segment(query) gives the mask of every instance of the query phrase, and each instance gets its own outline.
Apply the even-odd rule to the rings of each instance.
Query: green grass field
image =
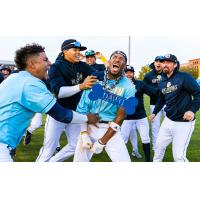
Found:
[[[18,146],[17,150],[17,154],[14,160],[18,162],[34,162],[38,155],[38,154],[43,142],[44,124],[41,128],[35,131],[30,144],[26,146],[23,145],[23,140],[19,146]],[[192,136],[187,152],[187,156],[188,160],[192,162],[196,162],[200,161],[200,111],[198,111],[196,121],[195,129]],[[109,162],[110,160],[105,151],[102,154],[98,155],[94,155],[92,159],[93,162]],[[172,162],[173,160],[172,154],[171,145],[169,145],[166,151],[166,152],[164,160],[166,162]],[[143,158],[139,160],[136,159],[131,156],[132,161],[135,162],[144,162],[144,154],[143,154],[141,141],[139,141],[139,148],[141,155],[142,153]],[[147,112],[148,117],[149,115],[149,99],[146,95],[145,98],[145,108]],[[63,134],[60,141],[62,147],[66,144],[66,139],[65,134]],[[131,145],[129,142],[128,144],[128,149],[131,154],[132,151]],[[74,158],[70,158],[67,162],[71,162]],[[153,151],[151,154],[152,158],[153,156]],[[45,116],[44,119],[45,121]]]

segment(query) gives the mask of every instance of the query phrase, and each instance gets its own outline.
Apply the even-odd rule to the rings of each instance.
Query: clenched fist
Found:
[[[83,83],[79,85],[81,91],[82,90],[93,88],[92,87],[97,81],[97,77],[95,76],[91,76],[93,75],[89,76],[86,78],[85,79]]]

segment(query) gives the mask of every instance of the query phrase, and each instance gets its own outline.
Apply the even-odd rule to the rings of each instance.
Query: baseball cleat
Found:
[[[24,140],[23,144],[24,142],[24,145],[28,145],[31,141],[32,134],[27,130],[26,136],[25,136]]]
[[[136,159],[141,159],[142,157],[142,155],[138,152],[133,151],[132,154],[132,156],[138,158]]]

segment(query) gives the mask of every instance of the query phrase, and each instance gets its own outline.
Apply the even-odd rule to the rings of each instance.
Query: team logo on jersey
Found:
[[[92,87],[92,91],[91,91],[88,96],[91,101],[95,101],[99,99],[103,100],[119,107],[124,107],[125,111],[128,115],[130,115],[134,114],[136,106],[137,106],[138,102],[137,98],[133,97],[131,97],[127,99],[123,97],[112,93],[108,91],[103,89],[102,85],[98,84],[96,84]]]
[[[167,88],[169,88],[171,86],[171,82],[168,82],[167,84]]]
[[[158,75],[157,78],[160,82],[161,79],[161,75]]]
[[[157,79],[152,79],[152,83],[159,83],[161,80],[162,76],[160,75],[159,75],[155,78]]]
[[[164,87],[162,90],[163,95],[164,94],[167,94],[175,91],[179,88],[178,87],[177,85],[172,85],[171,82],[168,82],[165,89]]]

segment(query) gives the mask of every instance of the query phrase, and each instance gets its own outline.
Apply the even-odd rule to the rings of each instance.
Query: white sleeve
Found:
[[[87,115],[81,114],[77,112],[73,111],[72,110],[73,114],[73,117],[71,122],[69,123],[87,123],[88,119]]]
[[[76,86],[65,86],[61,87],[59,91],[58,98],[64,98],[72,96],[77,93],[81,91],[79,85],[74,85]]]

